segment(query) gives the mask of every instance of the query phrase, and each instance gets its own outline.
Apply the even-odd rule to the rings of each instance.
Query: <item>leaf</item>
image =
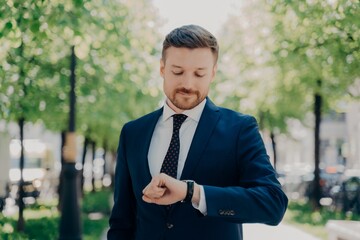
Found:
[[[11,28],[12,30],[13,25],[11,21],[9,21],[5,24],[5,28],[10,30]]]
[[[76,8],[77,7],[82,7],[83,5],[83,0],[73,0],[73,2]]]
[[[31,32],[33,32],[35,34],[39,32],[40,24],[37,20],[36,22],[33,22],[30,27]]]

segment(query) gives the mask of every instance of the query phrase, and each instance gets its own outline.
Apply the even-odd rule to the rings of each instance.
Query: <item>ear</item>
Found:
[[[215,64],[212,70],[212,76],[211,83],[215,78],[217,70],[217,64]]]
[[[161,77],[164,77],[165,65],[165,63],[163,59],[160,59],[160,73]]]

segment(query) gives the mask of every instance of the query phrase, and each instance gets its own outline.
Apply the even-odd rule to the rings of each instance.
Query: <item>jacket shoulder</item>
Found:
[[[226,108],[222,107],[218,107],[220,113],[223,119],[230,122],[234,121],[235,122],[240,122],[238,121],[245,122],[243,121],[248,122],[256,121],[255,117],[251,115],[239,112]]]
[[[131,121],[127,122],[124,126],[124,128],[131,128],[135,127],[137,128],[140,126],[147,126],[151,123],[158,119],[162,113],[162,108],[161,108],[157,110],[140,117]]]

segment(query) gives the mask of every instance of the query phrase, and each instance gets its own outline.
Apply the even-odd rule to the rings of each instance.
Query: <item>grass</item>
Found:
[[[328,235],[325,226],[328,220],[353,220],[360,221],[360,216],[352,214],[351,213],[347,214],[330,210],[325,207],[318,211],[313,211],[309,203],[298,201],[300,202],[290,202],[284,220],[288,223],[297,227],[308,233],[317,237],[324,240],[328,239]]]
[[[327,238],[327,233],[325,227],[322,225],[314,225],[310,223],[299,221],[297,221],[298,217],[300,214],[300,212],[288,209],[286,213],[284,218],[285,222],[286,222],[304,231],[305,232],[324,240],[328,239]],[[306,214],[309,215],[311,214]]]
[[[84,230],[83,235],[83,239],[86,240],[98,240],[102,237],[101,236],[108,225],[108,221],[107,217],[97,220],[92,220],[87,217],[88,218],[83,218]]]
[[[57,239],[59,234],[59,225],[60,215],[57,209],[57,201],[51,202],[39,202],[33,205],[27,207],[24,211],[25,225],[25,230],[23,234],[16,231],[17,217],[17,213],[15,216],[5,217],[0,213],[0,240],[24,240],[31,239],[38,240]],[[99,240],[108,224],[108,216],[110,212],[109,199],[111,192],[110,190],[101,190],[103,191],[85,193],[82,204],[83,240]]]
[[[108,225],[108,217],[111,210],[109,201],[111,193],[110,189],[97,192],[89,192],[85,194],[82,209],[83,212],[84,240],[96,240],[100,239],[101,235]]]

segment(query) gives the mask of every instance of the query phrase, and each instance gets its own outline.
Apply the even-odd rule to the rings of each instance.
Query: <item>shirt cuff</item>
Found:
[[[200,191],[200,196],[199,203],[198,205],[193,203],[192,204],[193,207],[198,210],[204,215],[207,215],[207,211],[206,200],[204,189],[202,185],[199,185]]]

